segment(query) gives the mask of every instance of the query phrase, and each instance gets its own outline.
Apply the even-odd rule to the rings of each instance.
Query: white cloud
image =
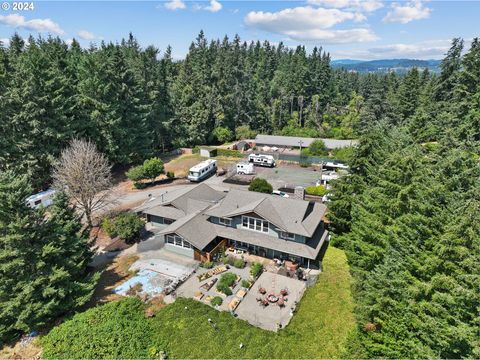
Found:
[[[217,12],[221,10],[223,6],[222,5],[219,1],[215,0],[211,0],[209,6],[204,7],[205,10],[212,12]]]
[[[383,19],[384,22],[389,23],[398,23],[405,24],[414,20],[427,19],[430,15],[431,9],[423,6],[421,0],[415,0],[409,2],[403,6],[398,3],[394,3],[391,5],[391,9]]]
[[[307,2],[313,5],[317,5],[322,6],[329,8],[344,9],[349,9],[357,11],[372,12],[376,11],[384,6],[382,1],[376,0],[307,0]]]
[[[80,30],[78,33],[78,35],[81,39],[88,40],[93,40],[98,38],[94,33],[84,30]]]
[[[359,13],[342,11],[338,9],[315,8],[308,6],[306,7],[287,8],[278,12],[249,12],[245,18],[245,23],[249,26],[275,33],[285,35],[292,39],[310,41],[321,41],[325,43],[344,43],[373,41],[379,39],[370,29],[364,28],[356,28],[341,30],[332,29],[327,30],[340,23],[347,21],[353,21],[357,22],[366,20],[365,16]]]
[[[25,20],[25,17],[17,14],[11,14],[4,16],[0,15],[0,23],[16,28],[21,28],[33,31],[50,33],[60,35],[64,34],[65,32],[58,24],[54,22],[50,19],[39,19]]]
[[[340,58],[351,58],[369,60],[395,58],[431,59],[442,59],[450,46],[450,40],[430,40],[426,41],[407,44],[403,43],[387,44],[366,49],[348,50],[335,50],[331,51],[332,57],[339,59]]]
[[[320,41],[327,44],[359,43],[375,41],[379,39],[378,36],[369,29],[363,28],[352,28],[354,29],[340,30],[331,30],[315,29],[303,31],[290,31],[286,33],[291,39],[310,41]]]
[[[170,0],[164,4],[164,7],[170,10],[186,9],[186,4],[181,0]]]
[[[8,46],[10,42],[11,41],[7,38],[0,38],[0,42],[4,45],[2,46]]]

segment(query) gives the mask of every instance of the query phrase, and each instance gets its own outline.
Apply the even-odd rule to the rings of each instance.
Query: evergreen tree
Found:
[[[86,270],[92,255],[87,235],[81,232],[81,224],[73,208],[71,208],[66,197],[62,194],[57,197],[47,216],[44,209],[36,210],[27,207],[24,200],[31,192],[27,176],[19,176],[11,171],[0,172],[0,316],[2,320],[0,327],[0,340],[7,340],[21,332],[37,329],[48,324],[57,317],[74,310],[88,301],[99,276],[89,276]]]

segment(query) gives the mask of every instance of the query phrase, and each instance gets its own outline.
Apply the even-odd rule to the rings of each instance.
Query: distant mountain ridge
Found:
[[[340,59],[338,60],[332,60],[331,63],[332,67],[337,68],[343,68],[349,71],[354,71],[363,73],[374,72],[388,72],[393,71],[401,73],[405,72],[414,67],[421,69],[427,68],[433,72],[439,72],[441,60],[428,60],[406,59],[390,59],[372,60],[368,61],[364,60],[346,59]]]

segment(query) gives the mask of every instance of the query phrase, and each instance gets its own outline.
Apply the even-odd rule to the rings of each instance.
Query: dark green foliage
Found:
[[[229,272],[222,274],[218,282],[216,287],[219,292],[221,292],[227,296],[232,294],[231,288],[236,281],[237,277],[237,275],[233,273]]]
[[[143,164],[131,168],[125,173],[128,179],[134,182],[134,187],[142,188],[138,186],[143,180],[148,179],[153,183],[158,176],[164,173],[164,165],[160,158],[154,157],[155,158],[146,159]]]
[[[233,264],[234,267],[241,269],[245,267],[245,261],[242,259],[236,259]]]
[[[68,199],[63,192],[57,195],[52,206],[48,208],[49,215],[45,217],[45,210],[34,210],[25,205],[25,198],[32,193],[27,177],[18,175],[10,171],[0,172],[0,316],[0,342],[17,336],[24,332],[40,328],[50,324],[59,316],[73,311],[84,304],[90,299],[98,276],[92,276],[87,273],[87,266],[92,259],[91,246],[87,234],[83,233],[80,220],[74,208],[70,206]]]
[[[42,358],[46,359],[69,358],[79,357],[86,358],[105,358],[109,359],[120,358],[144,358],[153,358],[151,350],[161,351],[165,349],[164,344],[155,335],[150,321],[146,321],[144,313],[145,307],[137,298],[128,298],[121,301],[98,306],[83,313],[78,314],[58,327],[54,328],[48,335],[42,338],[41,342],[43,351]]]
[[[250,281],[244,279],[243,281],[242,279],[241,286],[248,289],[248,287],[249,289],[251,285]]]
[[[170,179],[174,179],[175,177],[175,173],[171,171],[168,171],[166,174],[167,178]]]
[[[164,167],[163,162],[157,157],[156,157],[145,160],[143,164],[143,170],[145,177],[145,178],[150,179],[151,182],[154,182],[156,178],[160,175],[164,173]]]
[[[244,156],[239,150],[235,150],[219,148],[217,149],[216,150],[216,156],[233,157],[241,158]]]
[[[257,278],[263,271],[263,265],[260,263],[253,263],[250,270],[250,274],[255,278]]]
[[[317,156],[323,156],[328,154],[326,147],[323,141],[321,140],[315,140],[309,145],[308,150],[308,155]]]
[[[220,296],[216,296],[210,301],[211,305],[216,306],[221,306],[223,302],[223,300]]]
[[[250,184],[248,189],[250,190],[248,191],[252,191],[270,194],[272,193],[273,189],[271,184],[267,182],[267,180],[260,178],[255,178]]]
[[[217,142],[222,144],[223,143],[233,140],[234,136],[234,135],[230,129],[223,127],[217,127],[213,130],[212,135]]]
[[[139,182],[146,178],[146,176],[144,170],[143,165],[138,165],[140,166],[135,166],[130,168],[126,173],[127,178],[135,183]]]
[[[209,269],[213,268],[214,264],[213,262],[205,262],[201,264],[202,267],[208,269]]]
[[[480,227],[474,218],[479,208],[479,190],[480,166],[478,162],[479,140],[470,120],[478,111],[470,101],[474,96],[478,99],[480,79],[478,69],[469,63],[480,63],[479,41],[473,41],[471,50],[461,57],[462,43],[456,39],[442,66],[442,73],[436,82],[434,96],[419,88],[432,82],[425,73],[421,76],[413,70],[407,74],[399,89],[398,101],[388,116],[380,116],[378,125],[369,126],[351,159],[351,174],[334,183],[330,216],[335,234],[332,241],[346,250],[353,275],[356,279],[354,294],[357,306],[357,329],[352,335],[347,358],[477,358],[480,353],[478,338],[478,288],[480,281]],[[425,140],[436,141],[421,144]]]
[[[133,213],[128,212],[122,213],[112,220],[112,219],[105,218],[102,223],[102,228],[109,236],[113,238],[118,236],[123,240],[127,242],[134,241],[139,235],[144,226],[144,221],[137,215]]]
[[[250,139],[255,139],[255,138],[257,134],[255,131],[251,130],[249,125],[239,125],[235,130],[235,137],[237,140]]]

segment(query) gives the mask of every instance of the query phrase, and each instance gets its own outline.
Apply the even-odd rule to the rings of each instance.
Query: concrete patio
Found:
[[[294,309],[302,297],[306,288],[306,282],[269,272],[264,272],[252,287],[235,311],[239,318],[247,321],[253,325],[271,331],[277,331],[280,325],[283,329],[292,318]],[[281,289],[287,289],[289,294],[284,297],[287,299],[283,308],[274,303],[270,303],[268,306],[264,307],[257,301],[257,298],[264,298],[269,294],[279,295]],[[258,290],[262,286],[266,291],[266,295],[261,295]]]

